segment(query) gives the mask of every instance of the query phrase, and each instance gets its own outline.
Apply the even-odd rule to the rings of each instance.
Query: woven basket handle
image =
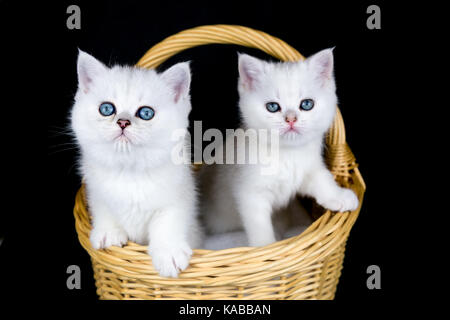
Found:
[[[296,61],[305,58],[296,50],[283,41],[266,33],[246,27],[234,25],[211,25],[192,28],[180,32],[165,39],[148,50],[136,65],[147,68],[155,68],[174,55],[184,50],[194,47],[209,44],[231,44],[260,49],[270,55],[283,61]],[[356,166],[354,157],[346,143],[344,122],[339,107],[337,111],[332,127],[330,129],[326,138],[327,147],[326,160],[331,170],[335,175],[348,176],[348,172],[352,167]]]

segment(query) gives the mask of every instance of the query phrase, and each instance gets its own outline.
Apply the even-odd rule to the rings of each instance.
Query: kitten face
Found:
[[[316,138],[321,138],[331,125],[335,115],[337,99],[335,92],[335,84],[333,76],[333,62],[332,49],[326,49],[303,61],[282,63],[269,63],[247,55],[239,54],[239,69],[240,77],[239,81],[240,107],[243,120],[246,127],[256,129],[279,129],[280,145],[297,146]]]
[[[108,68],[91,56],[81,51],[78,58],[78,68],[79,88],[75,98],[75,102],[72,113],[72,128],[81,147],[82,151],[103,152],[105,157],[139,156],[143,153],[155,153],[170,149],[175,142],[171,140],[171,135],[174,130],[188,128],[188,115],[191,109],[189,93],[190,73],[188,63],[179,63],[161,74],[157,74],[154,70],[115,66]]]

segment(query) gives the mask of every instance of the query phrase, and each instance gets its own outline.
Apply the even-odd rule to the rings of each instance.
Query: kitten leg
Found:
[[[305,181],[300,190],[301,193],[314,197],[318,204],[330,210],[342,212],[350,210],[351,211],[356,209],[359,203],[358,198],[352,190],[340,187],[335,181],[332,174],[324,167],[315,171],[306,177]]]
[[[157,213],[152,218],[149,225],[149,243],[148,252],[152,259],[153,266],[159,273],[162,277],[177,277],[179,272],[187,268],[190,258],[192,254],[192,250],[188,242],[191,237],[187,234],[191,230],[187,214],[182,208],[177,208],[171,207]]]
[[[126,232],[117,224],[114,218],[111,214],[106,207],[97,202],[92,201],[89,208],[91,212],[93,219],[93,228],[90,233],[90,241],[94,249],[99,249],[106,248],[112,246],[116,246],[121,247],[128,242],[128,238]]]
[[[242,220],[249,242],[249,246],[262,246],[270,244],[276,241],[274,230],[271,219],[272,207],[268,201],[262,197],[249,194],[245,194],[245,198],[238,199],[237,203]]]

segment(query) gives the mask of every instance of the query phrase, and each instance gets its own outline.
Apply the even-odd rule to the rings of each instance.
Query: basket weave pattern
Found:
[[[244,247],[221,250],[195,250],[189,266],[177,279],[161,278],[151,264],[151,258],[147,253],[147,247],[130,242],[122,248],[113,246],[102,250],[93,250],[89,240],[91,225],[83,188],[76,195],[74,211],[77,233],[81,244],[91,256],[98,295],[102,299],[333,299],[341,272],[346,242],[350,231],[359,213],[360,207],[352,212],[333,213],[328,210],[300,235],[262,247]],[[155,68],[176,53],[195,46],[215,43],[240,45],[259,49],[283,61],[295,61],[303,58],[297,51],[281,40],[262,32],[241,26],[216,25],[204,26],[186,30],[167,38],[150,49],[141,59],[137,65],[141,67]],[[341,113],[338,108],[333,125],[326,138],[326,161],[338,183],[355,191],[360,201],[361,206],[365,189],[365,185],[357,167],[356,159],[346,143],[344,125]]]

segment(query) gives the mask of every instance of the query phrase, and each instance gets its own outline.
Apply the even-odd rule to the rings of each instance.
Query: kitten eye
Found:
[[[275,102],[270,102],[266,104],[266,108],[268,111],[273,113],[281,110],[281,108],[279,104]]]
[[[307,111],[311,110],[314,106],[314,101],[311,99],[305,99],[301,101],[300,105],[300,109]]]
[[[115,113],[116,111],[115,107],[112,103],[106,102],[105,102],[100,105],[99,110],[100,114],[104,116],[109,116]]]
[[[149,120],[153,118],[155,114],[155,112],[152,107],[143,106],[138,109],[136,113],[136,116],[144,120]]]

